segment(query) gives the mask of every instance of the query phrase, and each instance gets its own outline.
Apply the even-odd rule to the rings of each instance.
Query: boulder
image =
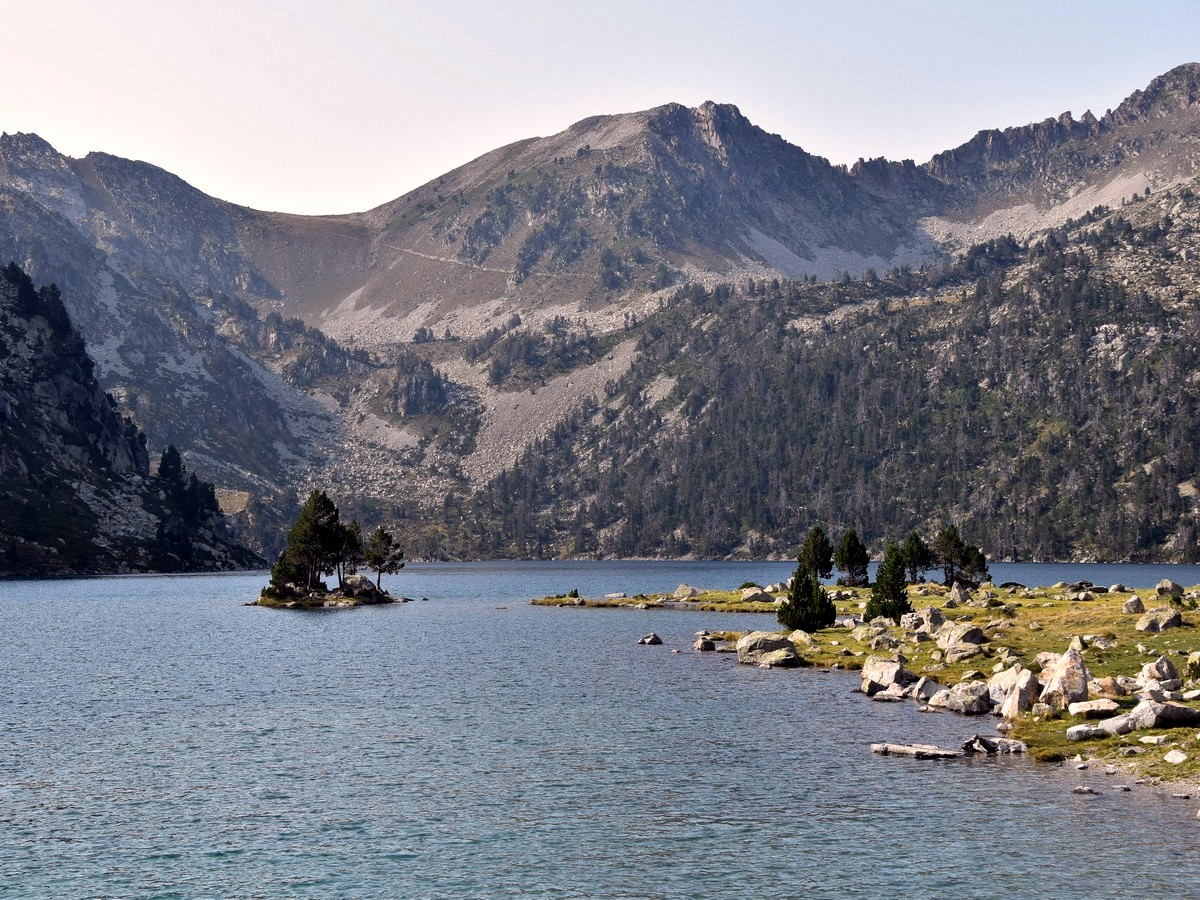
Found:
[[[1123,593],[1128,590],[1123,583],[1118,583],[1109,586],[1108,591],[1110,593]]]
[[[685,583],[681,583],[676,589],[673,594],[674,599],[688,599],[696,596],[700,593],[697,589]]]
[[[739,663],[757,665],[761,662],[764,655],[780,651],[789,651],[792,656],[796,656],[795,647],[787,636],[773,632],[755,631],[744,636],[737,641],[736,648]]]
[[[638,640],[638,644],[643,645],[660,645],[663,643],[661,637],[653,632],[649,632]]]
[[[1188,757],[1185,753],[1177,749],[1173,749],[1164,756],[1164,761],[1168,763],[1177,765],[1187,761]]]
[[[1089,719],[1099,719],[1109,717],[1118,711],[1119,706],[1115,701],[1106,698],[1087,701],[1071,703],[1068,707],[1069,714],[1074,717]]]
[[[1013,689],[1022,671],[1027,671],[1017,663],[1009,668],[1003,669],[992,676],[988,681],[989,695],[994,705],[1001,705],[1007,697],[1008,693]]]
[[[1060,658],[1060,654],[1049,651],[1038,653],[1034,660],[1034,665],[1039,671],[1054,666]]]
[[[1012,686],[1008,691],[1000,709],[1000,713],[1003,718],[1011,720],[1022,714],[1030,711],[1040,695],[1043,686],[1031,670],[1021,670]]]
[[[870,696],[881,691],[885,691],[893,685],[897,685],[902,688],[916,681],[916,676],[907,670],[900,661],[874,656],[869,656],[862,670],[862,692]]]
[[[710,652],[715,651],[716,645],[714,641],[708,637],[698,637],[692,646],[694,650],[702,652]]]
[[[918,624],[915,630],[927,633],[931,633],[935,632],[945,624],[946,620],[941,611],[937,607],[927,606],[918,611],[914,614],[918,619]]]
[[[969,603],[970,597],[970,593],[959,582],[955,582],[951,589],[949,596],[949,601],[954,603],[956,607]]]
[[[1138,621],[1135,626],[1136,630],[1152,633],[1159,632],[1182,625],[1182,616],[1179,611],[1168,607],[1159,607],[1147,611]]]
[[[1066,709],[1070,703],[1086,701],[1088,697],[1088,684],[1090,680],[1082,655],[1078,650],[1068,649],[1059,659],[1052,671],[1040,696],[1040,701],[1059,711]]]
[[[796,652],[794,646],[789,642],[787,648],[769,651],[761,654],[757,664],[759,668],[789,668],[801,666],[802,661]]]
[[[877,625],[865,624],[854,628],[851,635],[854,640],[862,642],[868,642],[874,638],[886,633],[886,628]]]
[[[912,685],[906,690],[906,695],[921,702],[928,702],[935,694],[944,689],[942,685],[926,677],[922,676]]]
[[[1006,738],[994,738],[975,734],[962,745],[963,752],[967,754],[1013,754],[1024,753],[1028,751],[1028,746],[1024,742]]]
[[[1144,700],[1130,712],[1098,722],[1098,727],[1108,735],[1127,734],[1132,731],[1159,728],[1190,727],[1200,724],[1200,710],[1179,703]]]
[[[957,684],[947,690],[940,691],[930,699],[929,706],[933,708],[941,708],[967,715],[981,715],[990,711],[991,705],[987,684],[981,681],[972,681]]]
[[[377,588],[371,579],[361,574],[355,574],[344,577],[342,592],[349,596],[361,599],[365,602],[381,602],[387,599],[388,595]]]
[[[967,623],[949,624],[940,629],[937,635],[937,645],[943,650],[955,644],[981,644],[986,642],[986,637],[980,627]]]
[[[983,652],[982,648],[977,644],[969,643],[955,643],[944,649],[944,659],[947,664],[953,664],[967,660],[979,655]]]
[[[810,647],[814,642],[813,637],[807,632],[800,629],[796,629],[788,635],[788,639],[794,644],[802,644]]]
[[[1169,579],[1164,579],[1157,583],[1155,589],[1159,597],[1183,597],[1183,587]]]
[[[881,634],[871,639],[869,646],[872,651],[883,651],[895,649],[899,646],[900,642],[896,638],[889,634]]]
[[[1066,731],[1066,736],[1068,740],[1075,741],[1105,738],[1110,736],[1110,733],[1098,725],[1092,724],[1084,723],[1068,727]]]
[[[1138,683],[1147,684],[1152,681],[1160,683],[1179,680],[1179,675],[1173,663],[1166,656],[1159,656],[1154,662],[1148,663],[1143,666],[1137,678]]]
[[[1132,595],[1129,599],[1125,601],[1122,607],[1122,612],[1126,614],[1141,614],[1145,612],[1145,607],[1140,597],[1136,595]]]
[[[757,587],[745,588],[741,593],[741,600],[744,602],[754,602],[773,603],[775,599],[772,595]]]
[[[1104,676],[1094,681],[1093,686],[1098,693],[1115,696],[1125,696],[1127,692],[1117,679],[1110,676]]]

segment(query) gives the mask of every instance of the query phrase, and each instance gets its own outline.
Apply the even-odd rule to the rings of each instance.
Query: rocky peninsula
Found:
[[[693,651],[736,654],[740,663],[769,668],[819,667],[861,671],[860,695],[874,702],[915,702],[922,711],[995,716],[1001,737],[981,739],[965,752],[1009,752],[1027,748],[1037,760],[1102,766],[1104,772],[1147,781],[1200,784],[1200,645],[1195,626],[1200,590],[1162,580],[1155,588],[1132,590],[1120,584],[1060,583],[1047,587],[987,583],[974,590],[929,583],[908,586],[913,612],[896,621],[880,618],[863,622],[868,588],[833,588],[829,592],[838,609],[834,626],[814,632],[772,630],[698,632]],[[565,595],[532,600],[535,605],[775,613],[787,589],[784,583],[729,591],[706,591],[682,584],[673,594],[614,594],[594,599]],[[875,752],[898,752],[894,745],[881,745]]]

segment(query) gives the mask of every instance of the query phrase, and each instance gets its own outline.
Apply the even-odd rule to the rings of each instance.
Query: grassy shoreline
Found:
[[[936,607],[949,623],[982,627],[986,638],[977,656],[949,663],[935,641],[917,639],[896,626],[881,633],[871,626],[836,626],[810,634],[811,642],[796,643],[796,650],[807,664],[856,671],[872,656],[893,658],[902,653],[907,670],[949,687],[963,680],[987,680],[997,671],[1017,663],[1039,675],[1038,654],[1063,654],[1074,641],[1080,645],[1093,686],[1088,699],[1109,698],[1119,704],[1115,714],[1127,712],[1139,702],[1131,689],[1123,694],[1096,691],[1096,679],[1137,676],[1143,665],[1165,655],[1185,679],[1183,690],[1200,687],[1200,666],[1188,672],[1188,655],[1200,648],[1200,613],[1195,612],[1200,588],[1189,588],[1174,604],[1183,614],[1183,625],[1160,632],[1137,631],[1138,614],[1122,612],[1124,603],[1136,595],[1147,610],[1172,605],[1169,597],[1159,596],[1154,588],[1109,591],[1103,585],[1081,590],[1074,585],[1035,587],[983,585],[962,604],[951,602],[949,589],[931,582],[908,587],[913,610]],[[1012,720],[1011,736],[1027,742],[1034,757],[1045,762],[1073,761],[1101,763],[1133,777],[1156,783],[1200,784],[1200,734],[1196,727],[1140,730],[1124,735],[1075,741],[1067,740],[1066,728],[1087,720],[1065,714],[1055,717],[1022,715]],[[687,598],[658,593],[595,599],[560,596],[534,599],[533,605],[764,613],[763,631],[779,631],[774,602],[743,600],[740,591],[702,591]],[[861,615],[871,592],[865,588],[833,588],[838,621]],[[1189,758],[1179,765],[1164,761],[1170,750],[1181,750]],[[1160,743],[1143,742],[1142,738],[1162,739]]]

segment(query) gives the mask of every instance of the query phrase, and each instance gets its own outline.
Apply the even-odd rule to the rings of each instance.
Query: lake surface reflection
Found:
[[[1200,880],[1200,862],[1190,850],[1196,805],[1151,788],[1115,791],[1116,777],[1012,759],[932,763],[873,757],[866,745],[883,739],[955,743],[994,722],[919,713],[909,704],[873,704],[848,693],[856,679],[838,672],[764,671],[736,665],[728,655],[691,653],[692,633],[702,628],[763,626],[768,618],[701,613],[534,608],[528,598],[578,588],[585,594],[671,590],[680,582],[723,588],[787,578],[791,563],[643,563],[414,564],[384,585],[427,602],[332,612],[297,613],[244,607],[266,575],[128,578],[0,583],[0,729],[0,896],[423,896],[681,897],[739,895],[1024,897],[1192,894]],[[1200,569],[1112,567],[1091,574],[994,566],[996,580],[1152,584],[1165,575],[1186,584],[1200,582]],[[665,645],[638,646],[636,638],[653,628]],[[1094,798],[1069,793],[1082,780],[1103,792]],[[1085,867],[1084,856],[1098,853],[1112,864]]]

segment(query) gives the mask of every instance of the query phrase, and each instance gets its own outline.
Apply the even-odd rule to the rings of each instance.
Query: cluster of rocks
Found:
[[[1092,679],[1082,654],[1089,641],[1076,638],[1063,654],[1040,653],[1035,660],[1036,673],[1017,662],[996,671],[986,682],[978,672],[968,673],[960,683],[946,687],[926,677],[919,677],[905,668],[905,658],[869,657],[862,670],[861,692],[880,702],[914,699],[927,710],[947,710],[967,715],[991,713],[1009,720],[1026,713],[1044,717],[1063,715],[1089,720],[1069,727],[1065,735],[1072,741],[1126,734],[1139,730],[1200,726],[1200,710],[1182,702],[1200,699],[1200,690],[1182,691],[1184,680],[1172,661],[1163,655],[1144,665],[1136,677],[1118,676]],[[1186,675],[1200,677],[1200,651],[1188,655]],[[1140,702],[1132,709],[1122,714],[1116,698],[1132,695]],[[1175,750],[1172,762],[1186,761],[1187,755]],[[1112,646],[1112,642],[1093,636],[1094,645]],[[928,755],[919,758],[942,758]]]

